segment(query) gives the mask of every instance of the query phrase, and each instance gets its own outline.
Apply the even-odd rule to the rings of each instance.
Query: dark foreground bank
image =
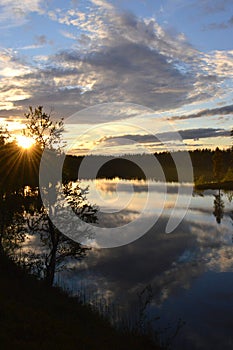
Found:
[[[0,264],[1,285],[0,292],[0,340],[1,348],[5,350],[17,349],[64,350],[74,349],[83,350],[90,350],[141,349],[150,350],[159,348],[152,344],[149,339],[138,336],[132,334],[124,335],[114,329],[104,320],[97,314],[92,311],[86,306],[81,305],[76,299],[68,297],[64,292],[57,288],[48,288],[42,282],[37,280],[32,276],[26,274],[5,257],[0,257]]]

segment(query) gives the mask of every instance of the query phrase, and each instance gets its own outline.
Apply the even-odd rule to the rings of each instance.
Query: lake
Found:
[[[169,329],[164,332],[161,338],[167,339],[175,333],[180,320],[185,323],[171,342],[172,349],[233,349],[233,243],[233,211],[232,192],[214,191],[194,192],[192,184],[164,183],[150,181],[124,180],[115,179],[111,180],[102,179],[93,181],[82,181],[82,186],[89,186],[88,200],[92,203],[96,203],[100,210],[98,227],[105,228],[104,235],[113,228],[120,228],[124,233],[124,241],[113,241],[113,248],[91,249],[86,258],[78,262],[66,263],[70,270],[60,272],[57,276],[57,282],[61,281],[75,294],[80,294],[80,290],[84,291],[88,301],[100,299],[107,303],[117,306],[119,310],[129,316],[134,311],[141,294],[146,300],[148,291],[152,291],[152,297],[145,311],[148,319],[158,328],[163,330],[169,325]],[[171,232],[167,232],[167,224],[171,215],[175,217],[174,228]],[[100,231],[97,242],[105,242]],[[128,238],[127,226],[130,222],[135,224],[130,226]],[[148,201],[148,190],[153,199]],[[177,221],[185,214],[182,223]],[[137,220],[142,210],[143,218]],[[152,321],[159,316],[160,319]],[[175,203],[177,207],[173,210]]]

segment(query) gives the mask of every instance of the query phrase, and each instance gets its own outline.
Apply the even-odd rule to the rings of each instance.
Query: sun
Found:
[[[35,140],[32,138],[26,136],[20,135],[21,136],[17,136],[17,142],[18,146],[23,147],[21,148],[27,149],[31,148],[35,143]]]

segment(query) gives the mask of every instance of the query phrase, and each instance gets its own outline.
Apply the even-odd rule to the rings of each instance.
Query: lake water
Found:
[[[153,292],[153,297],[146,311],[149,319],[159,316],[159,320],[155,321],[156,328],[164,329],[169,323],[172,327],[164,333],[164,338],[169,337],[175,330],[179,319],[185,322],[172,342],[172,349],[233,349],[233,246],[232,242],[233,228],[233,211],[232,192],[206,191],[192,194],[192,184],[180,185],[176,183],[164,184],[153,182],[148,183],[134,180],[104,180],[86,181],[81,184],[89,186],[89,200],[100,207],[99,226],[104,228],[123,227],[127,237],[127,224],[135,221],[135,232],[146,227],[142,223],[150,222],[150,229],[135,240],[131,237],[132,242],[115,248],[95,249],[90,250],[84,260],[76,263],[70,263],[71,270],[60,273],[63,281],[76,295],[82,287],[89,296],[90,300],[95,297],[102,298],[124,309],[126,313],[132,312],[133,306],[137,302],[138,296],[144,288],[149,286]],[[171,215],[178,218],[186,214],[181,223],[171,233],[166,233],[167,224]],[[145,206],[148,195],[148,187],[155,199]],[[136,221],[143,207],[145,208],[142,221]],[[177,197],[180,187],[184,189],[180,195],[177,203]],[[172,211],[176,201],[177,205],[176,211]],[[190,201],[189,207],[186,212],[186,205]]]

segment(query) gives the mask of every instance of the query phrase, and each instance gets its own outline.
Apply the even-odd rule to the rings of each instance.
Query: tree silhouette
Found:
[[[26,136],[31,137],[35,140],[38,145],[43,149],[47,148],[48,149],[55,149],[57,153],[62,149],[63,145],[61,136],[64,129],[64,125],[62,117],[58,122],[51,119],[51,114],[43,111],[43,106],[39,106],[33,109],[30,105],[29,112],[25,114],[26,120],[27,118],[26,125],[26,129],[23,131]]]
[[[61,221],[61,224],[66,226],[67,233],[67,225],[71,225],[71,230],[73,229],[71,219],[64,214],[65,210],[65,203],[61,202],[56,202],[56,198],[63,194],[66,199],[66,204],[68,203],[75,215],[85,222],[94,223],[97,221],[97,208],[89,203],[86,197],[87,189],[82,190],[78,184],[75,186],[70,182],[62,184],[58,176],[58,171],[56,171],[56,167],[62,156],[62,148],[64,144],[61,136],[64,129],[63,120],[56,122],[52,120],[50,114],[44,113],[42,105],[33,110],[30,106],[29,112],[25,115],[27,119],[25,133],[25,135],[35,138],[38,147],[45,152],[46,164],[46,169],[43,180],[43,192],[47,193],[46,200],[47,198],[46,209],[42,203],[40,207],[31,208],[27,220],[29,230],[33,233],[38,233],[43,244],[48,248],[48,252],[44,254],[45,278],[48,285],[53,285],[56,266],[60,268],[65,259],[69,257],[79,259],[85,256],[87,248],[69,238],[59,231],[50,218],[55,215]],[[83,235],[90,237],[91,232],[85,231]],[[52,177],[46,178],[52,167]]]
[[[51,286],[53,284],[55,273],[57,269],[61,270],[65,265],[68,258],[78,260],[82,259],[86,254],[88,248],[73,240],[56,228],[46,210],[43,206],[38,210],[34,210],[33,214],[29,214],[27,218],[27,223],[32,234],[39,234],[42,244],[49,249],[42,255],[40,254],[35,257],[37,258],[43,259],[44,270],[43,272],[46,283]],[[78,216],[83,222],[96,223],[97,219],[97,208],[89,203],[86,198],[86,190],[81,190],[79,185],[73,187],[73,183],[69,183],[63,186],[62,190],[66,197],[67,203],[71,207],[74,214]],[[92,238],[92,234],[91,230],[81,230],[81,227],[73,226],[72,217],[67,217],[65,210],[65,206],[59,202],[59,204],[49,205],[49,210],[53,210],[54,214],[59,217],[61,224],[70,226],[70,234],[72,237],[74,228],[78,235],[79,228],[81,233],[79,239],[87,238]]]
[[[10,135],[7,129],[7,126],[0,126],[0,146],[2,146],[6,144],[7,140],[9,140],[10,136]]]
[[[222,153],[218,147],[217,147],[215,151],[212,159],[213,161],[213,173],[214,177],[218,183],[219,182],[220,182],[222,178],[223,174],[222,172],[223,166],[223,162]]]
[[[214,195],[215,199],[214,200],[214,211],[213,213],[216,218],[216,222],[219,224],[220,224],[224,214],[224,201],[222,200],[222,196],[220,188],[217,195]]]
[[[25,237],[26,233],[25,224],[23,217],[23,213],[24,209],[22,197],[18,194],[12,193],[4,196],[1,192],[0,207],[0,254],[13,255],[16,249],[19,248],[19,245],[24,242]]]
[[[27,174],[29,174],[24,156],[20,152],[20,150],[15,141],[11,141],[11,136],[6,127],[0,127],[0,254],[2,255],[6,254],[11,256],[14,255],[15,250],[19,248],[20,244],[24,241],[26,235],[25,224],[23,216],[24,210],[28,206],[28,202],[24,194],[24,181],[27,181],[25,177],[25,170]]]

